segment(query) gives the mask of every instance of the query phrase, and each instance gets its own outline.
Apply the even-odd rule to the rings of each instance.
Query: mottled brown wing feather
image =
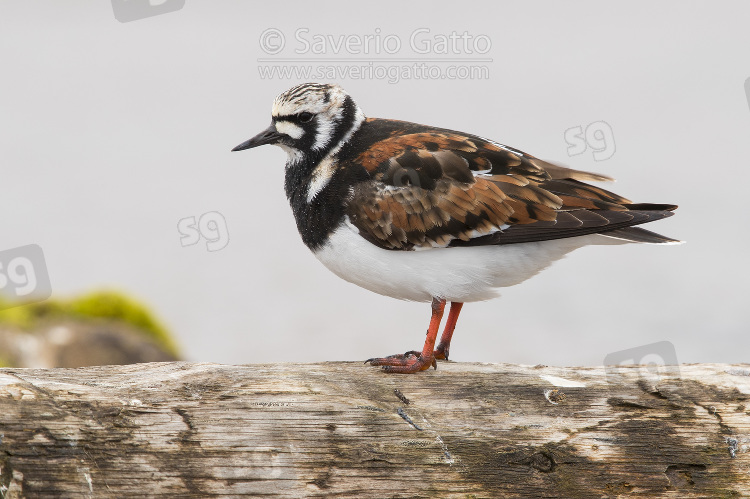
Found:
[[[612,180],[607,177],[551,164],[524,153],[477,137],[444,130],[399,134],[398,122],[388,121],[393,130],[389,136],[373,144],[354,159],[370,173],[371,180],[355,185],[347,210],[350,221],[368,241],[386,249],[403,250],[466,245],[501,244],[559,238],[623,228],[666,216],[669,210],[657,206],[658,213],[638,204],[639,210],[628,210],[629,200],[606,190],[586,184],[581,180]]]
[[[390,249],[445,247],[455,240],[467,241],[496,231],[504,225],[533,223],[539,220],[553,221],[556,216],[555,210],[562,205],[561,199],[552,193],[539,187],[537,182],[548,178],[546,173],[522,158],[491,144],[482,144],[478,139],[443,132],[397,135],[380,141],[356,159],[369,170],[373,180],[355,186],[348,213],[351,223],[358,228],[362,236],[379,246]],[[489,174],[475,177],[474,172],[485,172]]]
[[[477,136],[437,128],[423,127],[426,131],[415,132],[411,130],[415,124],[393,120],[385,120],[370,118],[370,122],[376,121],[380,127],[388,127],[389,135],[366,148],[355,160],[373,174],[375,179],[380,180],[392,158],[399,158],[412,151],[422,150],[427,153],[435,153],[441,151],[449,151],[463,159],[470,172],[486,172],[490,174],[517,174],[539,181],[550,177],[543,167],[544,162],[512,148],[500,145]],[[410,164],[418,172],[422,169],[420,164]]]
[[[364,182],[355,187],[348,212],[351,223],[359,229],[361,235],[375,244],[388,249],[404,249],[442,247],[446,246],[456,239],[467,241],[474,237],[488,234],[500,227],[509,223],[532,222],[531,216],[552,220],[555,216],[554,207],[542,205],[533,207],[509,197],[492,181],[480,178],[470,184],[448,179],[438,179],[433,188],[428,190],[417,186],[392,186],[377,182]]]
[[[560,165],[534,158],[533,160],[534,164],[543,169],[549,174],[551,179],[569,179],[581,181],[614,181],[614,178],[601,174],[576,170]]]

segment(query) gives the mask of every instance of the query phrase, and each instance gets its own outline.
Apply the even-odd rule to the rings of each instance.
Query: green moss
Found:
[[[34,328],[41,320],[71,318],[75,319],[98,318],[120,321],[134,326],[156,342],[168,352],[177,355],[177,346],[171,335],[146,306],[120,292],[110,291],[98,291],[68,300],[56,299],[50,299],[42,302],[20,305],[16,305],[0,298],[0,324],[7,324],[28,331]]]
[[[47,317],[65,314],[65,306],[64,302],[52,300],[47,300],[43,302],[19,305],[13,302],[6,300],[0,299],[0,323],[12,325],[24,330],[29,330],[35,326],[39,320]]]
[[[170,353],[177,355],[177,346],[171,335],[166,329],[143,304],[118,292],[108,291],[101,291],[88,294],[69,301],[69,312],[75,316],[112,319],[121,321],[134,326],[144,332]]]

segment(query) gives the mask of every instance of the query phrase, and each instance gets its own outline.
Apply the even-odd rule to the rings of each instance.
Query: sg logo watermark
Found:
[[[182,9],[185,4],[185,0],[111,0],[114,16],[120,23],[125,23],[150,17],[173,12]]]
[[[616,377],[624,372],[619,367],[630,365],[638,366],[638,377],[654,386],[669,379],[675,380],[680,378],[679,365],[674,345],[668,341],[661,341],[608,354],[603,361],[608,382],[614,383]]]
[[[177,226],[181,237],[180,242],[183,247],[194,245],[198,243],[202,238],[206,238],[206,249],[211,252],[220,250],[226,247],[229,242],[229,234],[226,221],[223,215],[215,211],[202,214],[197,220],[195,216],[187,217],[179,220]]]
[[[590,148],[593,152],[594,160],[599,161],[606,160],[612,157],[616,149],[614,137],[611,126],[606,121],[597,121],[589,124],[585,128],[581,125],[567,129],[564,133],[564,138],[568,145],[567,152],[569,156],[573,156],[582,154]]]
[[[397,164],[390,168],[385,174],[382,181],[388,185],[391,185],[397,188],[404,187],[421,188],[422,186],[419,174],[416,169],[402,167]]]
[[[33,244],[10,249],[0,252],[0,296],[16,299],[4,308],[46,300],[51,296],[51,289],[49,276],[43,252],[40,246]]]

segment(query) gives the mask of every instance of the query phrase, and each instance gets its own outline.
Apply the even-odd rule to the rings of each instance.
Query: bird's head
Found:
[[[308,157],[322,157],[341,146],[351,135],[363,120],[364,116],[352,99],[340,86],[333,84],[306,83],[295,86],[277,96],[273,104],[271,125],[265,130],[234,148],[233,152],[273,143],[283,148],[288,154],[290,162],[296,162]]]

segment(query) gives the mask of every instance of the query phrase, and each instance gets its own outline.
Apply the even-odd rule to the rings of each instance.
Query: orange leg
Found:
[[[444,330],[437,348],[434,353],[434,357],[437,359],[443,359],[448,360],[451,339],[460,313],[463,305],[463,303],[457,302],[452,302]]]
[[[374,366],[383,366],[383,370],[387,372],[400,373],[412,373],[428,369],[430,366],[437,367],[435,357],[433,353],[438,331],[446,303],[444,299],[433,298],[432,305],[432,314],[429,327],[427,331],[427,337],[422,352],[411,351],[404,354],[399,354],[381,358],[374,358],[364,361]]]

